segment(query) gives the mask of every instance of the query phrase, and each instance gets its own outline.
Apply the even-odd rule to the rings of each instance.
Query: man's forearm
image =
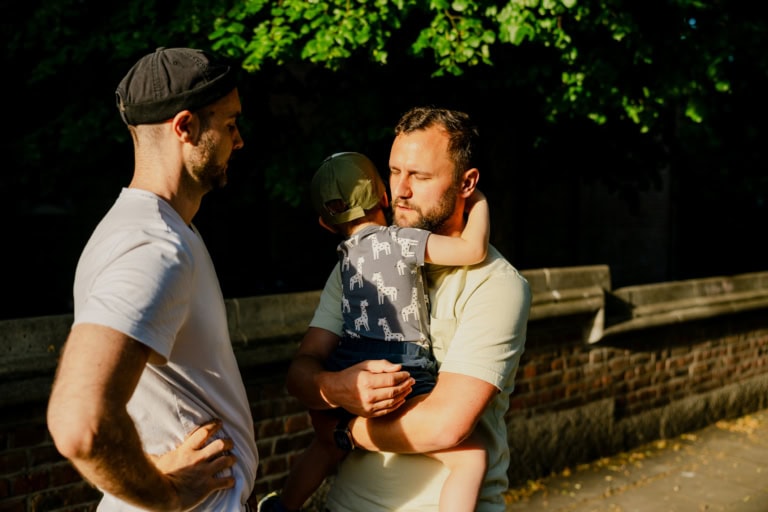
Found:
[[[117,331],[96,324],[78,324],[73,328],[65,346],[49,400],[47,415],[48,428],[59,452],[72,462],[85,479],[101,489],[132,503],[171,510],[177,498],[170,481],[164,478],[147,457],[134,424],[125,407],[134,390],[149,357],[149,348]]]
[[[164,476],[149,459],[143,450],[137,433],[128,415],[121,419],[113,417],[99,427],[99,432],[93,440],[93,448],[80,457],[76,456],[70,459],[84,478],[102,490],[132,504],[150,509],[173,510],[179,506],[179,497],[170,480]]]
[[[374,451],[385,451],[399,453],[423,453],[446,449],[456,446],[471,434],[477,422],[488,404],[498,391],[495,387],[484,381],[459,374],[441,373],[438,384],[431,393],[423,398],[418,397],[410,400],[402,407],[387,415],[375,418],[356,418],[349,424],[355,444],[364,449]]]
[[[289,368],[286,383],[288,391],[307,407],[311,409],[326,409],[334,407],[326,395],[326,391],[323,387],[324,380],[321,376],[325,371],[319,360],[312,356],[304,355],[299,355],[294,358]]]
[[[434,410],[427,405],[423,408],[410,409],[408,403],[401,409],[408,409],[403,413],[396,411],[385,416],[374,418],[365,418],[357,417],[351,422],[350,427],[355,444],[359,447],[371,451],[382,451],[400,453],[426,453],[451,448],[457,445],[472,432],[472,428],[464,429],[457,425],[452,425],[442,418],[441,411]]]

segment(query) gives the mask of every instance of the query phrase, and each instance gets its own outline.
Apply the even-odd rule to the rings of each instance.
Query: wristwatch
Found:
[[[353,438],[349,428],[349,422],[356,416],[346,413],[339,421],[334,430],[333,434],[335,443],[338,448],[345,451],[352,451],[355,447]]]

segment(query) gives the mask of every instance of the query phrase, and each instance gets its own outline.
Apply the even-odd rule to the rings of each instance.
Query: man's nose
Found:
[[[394,197],[409,197],[410,193],[409,178],[403,173],[397,175],[392,175],[390,185],[391,190]]]
[[[244,142],[240,134],[239,129],[235,131],[233,149],[238,150],[236,149],[240,149],[244,146]]]

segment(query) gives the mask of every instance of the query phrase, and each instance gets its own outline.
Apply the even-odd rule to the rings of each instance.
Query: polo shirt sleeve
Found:
[[[447,326],[445,320],[433,317],[432,336],[450,335],[450,332],[437,332],[441,329],[454,330],[440,367],[440,372],[450,372],[471,376],[490,383],[500,389],[510,391],[514,385],[514,375],[524,348],[531,298],[528,283],[514,268],[507,268],[500,271],[486,274],[480,282],[473,283],[469,282],[462,292],[463,302],[456,303],[456,317]]]
[[[337,263],[328,278],[321,294],[319,303],[316,309],[313,317],[309,325],[313,327],[321,328],[342,336],[343,332],[343,318],[341,309],[342,299],[342,292],[340,264]]]

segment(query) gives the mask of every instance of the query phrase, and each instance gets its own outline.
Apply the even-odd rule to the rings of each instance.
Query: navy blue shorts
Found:
[[[422,346],[413,342],[385,341],[366,338],[350,338],[344,337],[326,362],[326,369],[333,371],[343,370],[360,362],[367,360],[385,359],[396,364],[402,364],[402,369],[409,372],[411,376],[416,381],[408,398],[428,393],[434,388],[437,376],[437,365],[429,350]]]

